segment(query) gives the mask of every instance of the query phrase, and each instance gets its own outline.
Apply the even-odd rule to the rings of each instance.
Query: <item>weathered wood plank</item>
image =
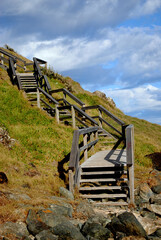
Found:
[[[81,179],[80,182],[82,183],[86,183],[93,182],[91,183],[96,182],[109,182],[124,181],[128,181],[128,179],[126,178],[98,178],[96,179]]]
[[[99,127],[95,126],[97,127],[89,127],[84,129],[80,129],[79,132],[80,135],[83,134],[89,133],[96,132],[98,131]]]
[[[129,175],[129,180],[130,196],[130,203],[133,204],[134,204],[134,127],[133,125],[129,125],[126,129],[126,141],[127,157],[127,163]]]
[[[84,191],[88,191],[95,190],[93,191],[98,190],[122,190],[123,187],[121,186],[95,186],[91,187],[85,186],[84,187],[80,187],[80,189],[78,190]]]
[[[81,150],[79,151],[83,151],[86,150],[91,147],[95,145],[99,140],[97,139],[87,144],[86,142],[85,140],[84,145],[86,143],[86,145],[85,145],[79,149]],[[87,159],[86,158],[86,160],[87,160]]]
[[[118,118],[106,109],[101,105],[99,105],[99,109],[102,111],[111,118],[115,121],[120,125],[121,125],[121,126],[125,124],[125,123]]]
[[[37,90],[37,107],[40,108],[41,107],[40,104],[40,93],[38,87]]]
[[[84,104],[84,103],[70,92],[66,89],[64,88],[60,88],[62,89],[51,90],[50,93],[53,93],[62,92],[66,95],[67,95],[81,106],[85,105]]]
[[[89,176],[90,175],[109,175],[121,173],[122,174],[127,174],[127,171],[118,170],[116,171],[97,171],[83,172],[82,173],[83,177],[85,175]]]
[[[38,88],[40,92],[41,92],[49,99],[54,103],[57,104],[59,104],[54,98],[41,88],[39,86]]]
[[[81,151],[84,150],[84,161],[86,161],[88,157],[88,152],[87,141],[88,135],[86,134],[84,134],[83,138],[83,142],[84,146],[79,150]],[[81,149],[82,149],[83,150],[81,150]]]
[[[87,128],[88,128],[88,125],[82,121],[79,117],[75,116],[75,119],[79,122],[84,126]]]
[[[69,173],[69,192],[70,190],[73,194],[74,192],[74,181],[73,176],[74,178],[73,173],[73,172],[70,168]]]
[[[75,130],[74,133],[73,138],[71,151],[70,155],[69,164],[69,168],[74,168],[75,166],[75,164],[78,152],[79,137],[79,130]]]
[[[75,115],[75,111],[73,106],[71,106],[72,118],[72,124],[74,130],[76,127]]]
[[[121,201],[117,202],[113,201],[114,202],[109,201],[107,202],[99,202],[93,203],[94,207],[95,205],[98,206],[96,205],[107,206],[126,206],[129,204],[126,202],[122,202],[124,201],[120,202]]]
[[[94,197],[94,199],[105,198],[127,198],[127,195],[125,194],[82,194],[84,195],[80,195],[80,197],[85,198],[89,198],[93,199]]]
[[[111,128],[121,135],[122,135],[122,132],[121,132],[114,127],[104,119],[100,117],[98,118],[101,119],[102,123],[103,122]]]
[[[91,120],[89,121],[95,125],[98,125],[98,123],[91,117],[79,108],[75,105],[73,105],[74,108],[77,112],[83,116],[84,116],[89,120]]]

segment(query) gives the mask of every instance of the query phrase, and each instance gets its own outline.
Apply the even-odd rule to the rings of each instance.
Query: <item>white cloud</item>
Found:
[[[19,39],[19,44],[17,47],[17,42],[13,43],[12,47],[16,46],[16,50],[25,56],[30,58],[34,56],[41,58],[48,61],[49,65],[53,66],[55,70],[59,71],[71,71],[69,70],[91,67],[95,68],[96,65],[103,65],[104,67],[108,66],[110,62],[117,60],[117,64],[112,67],[108,72],[112,71],[113,80],[125,87],[139,85],[151,81],[157,81],[161,76],[160,66],[161,58],[161,28],[125,28],[121,27],[116,29],[109,29],[98,35],[98,39],[80,38],[75,38],[61,37],[48,41],[38,41],[36,36],[27,36],[24,43],[23,39]],[[28,40],[32,38],[32,41]],[[101,85],[101,78],[100,83]]]
[[[74,28],[75,30],[79,27],[84,27],[89,25],[95,28],[105,26],[113,26],[118,24],[127,19],[154,13],[161,7],[161,0],[130,0],[126,1],[112,0],[76,0],[78,1],[72,0],[53,0],[26,0],[28,1],[20,0],[1,0],[0,16],[15,16],[19,15],[23,16],[24,14],[29,16],[31,15],[35,17],[37,24],[41,22],[47,26],[48,25],[56,28],[57,26],[72,29]]]
[[[20,0],[1,0],[1,3],[0,16],[4,16],[6,15],[11,16],[22,15],[26,13],[30,14],[33,13],[35,14],[37,10],[41,5],[43,1],[41,0],[26,0],[28,1]]]
[[[144,1],[139,1],[138,5],[137,3],[134,9],[131,13],[130,15],[133,17],[147,15],[152,14],[157,11],[158,11],[161,6],[161,0],[148,0]]]
[[[161,94],[161,89],[160,89],[149,84],[150,85],[145,86],[141,86],[136,88],[128,89],[117,90],[116,88],[115,90],[109,89],[102,89],[103,92],[108,96],[112,97],[117,104],[117,108],[118,107],[124,111],[126,113],[138,112],[139,115],[139,112],[148,110],[149,112],[150,110],[157,111],[161,111],[161,99],[159,99],[159,97]]]

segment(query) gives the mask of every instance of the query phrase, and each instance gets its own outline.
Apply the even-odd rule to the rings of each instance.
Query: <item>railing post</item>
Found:
[[[1,55],[2,57],[1,62],[2,66],[4,64],[4,60],[3,59],[4,55],[2,53]]]
[[[19,90],[22,90],[22,86],[21,82],[20,77],[21,76],[17,75],[17,81]]]
[[[74,178],[73,180],[74,177],[73,172],[70,168],[69,173],[69,192],[70,190],[73,194],[74,192]]]
[[[88,149],[85,149],[84,152],[84,160],[85,162],[88,158]],[[87,139],[88,135],[86,134],[84,134],[83,139],[84,146],[87,145]]]
[[[99,120],[99,125],[102,129],[102,120],[100,118],[102,118],[102,113],[101,109],[97,109],[99,110],[99,117],[100,117]]]
[[[59,111],[58,106],[57,104],[55,108],[56,114],[56,120],[59,125]]]
[[[40,104],[40,92],[38,88],[37,89],[37,107],[40,108],[41,107]]]
[[[133,125],[129,125],[126,129],[126,147],[127,163],[127,167],[129,179],[130,201],[131,204],[134,204],[134,127]]]
[[[71,106],[72,116],[72,124],[74,130],[76,128],[75,115],[75,110],[73,106]]]
[[[90,136],[90,140],[91,142],[94,141],[94,133],[92,132]],[[92,153],[94,153],[94,144],[91,149],[92,149]]]
[[[66,94],[63,90],[63,99],[66,100]],[[65,104],[66,106],[66,101]]]
[[[24,62],[24,71],[26,71],[26,62]]]

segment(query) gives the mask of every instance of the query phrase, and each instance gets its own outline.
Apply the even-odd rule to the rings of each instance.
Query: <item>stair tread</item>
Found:
[[[105,175],[109,174],[107,175],[119,173],[121,172],[123,174],[127,174],[127,171],[118,170],[116,171],[101,171],[87,172],[82,172],[81,175],[96,175],[99,174],[97,175],[107,174]]]
[[[80,197],[85,198],[127,198],[127,195],[125,194],[81,194]]]
[[[21,82],[26,83],[35,82],[37,81],[33,79],[31,80],[21,80]]]
[[[122,188],[126,188],[129,186],[122,186],[124,187],[120,186],[95,186],[93,187],[80,187],[79,190],[84,190],[82,191],[87,190],[85,191],[94,190],[121,190]]]
[[[34,76],[33,73],[18,73],[19,76],[22,77]]]
[[[109,202],[97,202],[92,204],[95,206],[127,206],[128,204],[129,203],[122,201],[116,202],[112,201],[114,202],[111,201],[107,201]]]
[[[81,178],[80,183],[95,182],[109,182],[122,181],[126,181],[129,179],[125,178],[99,178],[95,179],[82,179]]]

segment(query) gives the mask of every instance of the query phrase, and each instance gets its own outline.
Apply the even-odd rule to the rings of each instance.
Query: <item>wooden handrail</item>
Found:
[[[90,134],[98,131],[99,129],[99,127],[90,127],[88,128],[87,128],[76,130],[74,132],[73,138],[71,151],[69,163],[69,168],[71,169],[75,169],[76,163],[77,158],[78,160],[78,151],[79,149],[79,153],[84,150],[92,146],[93,145],[94,145],[98,142],[97,140],[93,141],[89,144],[84,145],[84,146],[79,148],[79,139],[80,135]]]
[[[16,74],[16,73],[14,65],[14,59],[10,57],[9,60],[9,64],[11,71],[12,76],[14,76],[15,78]]]
[[[77,112],[88,119],[89,120],[91,120],[89,121],[93,123],[93,124],[98,126],[98,123],[91,117],[86,113],[80,109],[80,108],[75,105],[72,105]]]
[[[52,90],[50,92],[51,94],[54,93],[62,92],[66,94],[72,99],[76,102],[81,106],[84,106],[86,104],[79,99],[66,89],[64,88],[60,88],[62,89],[58,89]]]
[[[122,136],[122,133],[114,127],[104,119],[99,116],[94,117],[92,118],[96,118],[102,121],[103,122],[111,128]]]
[[[35,57],[33,57],[34,67],[34,69],[37,81],[38,82],[40,87],[43,87],[43,85],[45,88],[46,91],[47,89],[48,93],[51,89],[51,87],[48,81],[47,76],[42,74],[41,70],[38,63],[39,63],[39,62],[43,64],[45,63],[46,65],[46,61],[39,59]],[[45,83],[44,85],[42,83],[42,82],[43,78]]]
[[[40,77],[44,76],[43,75],[41,72],[40,68],[38,64],[37,58],[35,57],[33,57],[34,64],[35,70],[35,72],[36,70],[39,76]]]
[[[0,49],[0,53],[1,53],[7,56],[20,61],[24,63],[25,65],[26,63],[26,61],[10,53],[8,53],[8,52],[1,48]]]
[[[72,144],[72,147],[70,155],[69,164],[69,187],[70,191],[74,192],[74,186],[77,185],[79,189],[79,187],[80,169],[79,164],[81,152],[84,151],[84,161],[86,161],[88,156],[88,149],[89,149],[95,145],[98,141],[98,134],[96,134],[98,132],[99,128],[100,127],[90,127],[88,128],[76,130],[74,132]],[[81,135],[83,135],[83,146],[80,146],[79,141],[80,134]],[[94,141],[93,136],[94,135],[91,135],[95,133],[95,134],[96,139]],[[88,136],[90,136],[90,141],[88,144]],[[73,181],[74,179],[74,183]]]
[[[101,110],[102,111],[116,122],[120,125],[122,126],[126,124],[121,120],[118,118],[113,114],[106,109],[101,105],[95,105],[93,106],[87,106],[82,108],[82,110],[97,109]]]
[[[43,88],[38,87],[38,90],[43,93],[46,97],[52,101],[53,103],[58,105],[59,104],[52,96],[42,89]]]

